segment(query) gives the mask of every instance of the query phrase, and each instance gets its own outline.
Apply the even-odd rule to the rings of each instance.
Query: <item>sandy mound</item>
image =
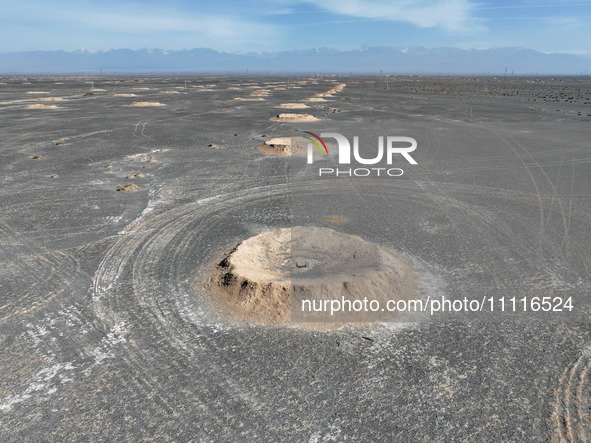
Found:
[[[288,156],[292,155],[297,156],[307,156],[307,146],[310,141],[303,137],[280,137],[278,138],[273,138],[265,142],[257,147],[260,151],[270,155]]]
[[[253,97],[243,98],[237,97],[233,99],[237,101],[264,101],[264,98],[258,97]]]
[[[131,106],[138,107],[150,107],[165,106],[165,105],[159,102],[133,102],[129,105]]]
[[[125,183],[121,185],[119,185],[116,189],[117,191],[124,192],[136,192],[141,190],[141,188],[135,184],[131,183]]]
[[[415,275],[412,267],[394,253],[376,244],[365,241],[358,237],[340,233],[330,229],[314,227],[293,227],[267,232],[248,239],[235,248],[218,266],[218,273],[206,286],[212,289],[220,308],[234,317],[255,323],[286,324],[303,321],[302,326],[314,326],[314,322],[340,322],[385,320],[387,316],[382,312],[343,312],[332,315],[326,312],[302,312],[302,300],[316,300],[318,304],[325,300],[346,300],[359,303],[365,298],[369,301],[376,300],[384,307],[389,300],[407,300],[416,297]]]
[[[26,94],[49,94],[49,92],[45,91],[27,91]]]
[[[106,89],[97,88],[93,88],[88,91],[95,92],[106,92]]]
[[[135,90],[148,90],[151,88],[147,87],[135,87],[131,89]]]
[[[317,118],[309,114],[282,113],[270,119],[274,121],[287,122],[306,122],[317,121]]]
[[[40,101],[61,101],[64,99],[60,97],[43,97],[38,99]]]
[[[326,100],[320,97],[312,97],[308,98],[302,99],[302,101],[309,102],[321,102],[326,101]]]
[[[55,109],[60,108],[56,105],[52,105],[36,104],[33,104],[26,106],[26,109]]]
[[[277,106],[276,105],[277,108],[288,109],[302,109],[310,107],[303,103],[284,103]]]
[[[138,95],[131,93],[115,93],[117,94],[113,94],[113,96],[118,97],[135,97]]]
[[[160,91],[160,93],[165,94],[179,94],[179,92],[177,91]]]

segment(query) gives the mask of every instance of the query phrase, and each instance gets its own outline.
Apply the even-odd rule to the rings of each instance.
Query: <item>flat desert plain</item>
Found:
[[[591,438],[591,316],[591,82],[590,78],[444,77],[246,77],[242,76],[50,77],[0,77],[0,440],[5,442],[40,441],[409,441],[586,441]],[[290,279],[297,271],[304,275],[298,291],[350,292],[351,288],[409,299],[478,302],[478,309],[452,313],[432,312],[367,321],[300,323],[290,316]],[[370,168],[374,166],[338,164],[335,140],[328,133],[358,138],[366,159],[377,153],[379,137],[404,136],[416,139],[415,166],[396,153],[390,166],[404,172],[396,175],[320,175],[319,168]],[[325,153],[315,149],[313,165],[305,162],[308,131],[328,143]],[[544,296],[552,308],[570,299],[571,310],[547,311]],[[289,235],[302,234],[290,250]]]

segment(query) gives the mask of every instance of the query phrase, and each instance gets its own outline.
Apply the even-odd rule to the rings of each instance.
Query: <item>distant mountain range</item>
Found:
[[[293,73],[416,74],[455,74],[522,75],[591,75],[591,58],[559,53],[547,54],[521,48],[495,48],[483,50],[470,49],[413,47],[406,49],[387,47],[369,47],[360,49],[341,51],[327,48],[260,53],[256,52],[240,53],[228,53],[202,48],[187,50],[166,51],[159,49],[144,49],[138,50],[122,49],[92,52],[84,50],[70,51],[36,51],[0,54],[0,74],[63,74],[82,73],[90,74],[139,73],[231,73],[240,74]]]

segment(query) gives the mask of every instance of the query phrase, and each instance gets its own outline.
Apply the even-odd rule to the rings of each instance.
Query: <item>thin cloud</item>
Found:
[[[464,30],[470,27],[469,21],[474,7],[466,0],[421,0],[417,1],[403,0],[394,1],[378,0],[309,0],[308,2],[319,8],[336,14],[352,16],[362,18],[408,22],[422,28],[441,27],[448,30]]]
[[[207,44],[217,48],[233,48],[250,45],[265,45],[270,41],[277,39],[280,34],[278,27],[268,23],[262,24],[255,19],[247,17],[235,17],[225,14],[207,14],[183,11],[174,8],[158,7],[145,7],[141,4],[125,3],[115,6],[107,7],[88,4],[83,7],[69,9],[67,1],[56,4],[51,8],[36,7],[34,1],[28,4],[13,5],[4,20],[14,17],[24,24],[38,28],[50,23],[64,34],[72,34],[84,29],[84,35],[103,35],[105,39],[116,34],[121,35],[121,41],[133,38],[131,36],[144,37],[151,42],[161,35],[163,43],[179,39],[184,34],[196,46]]]

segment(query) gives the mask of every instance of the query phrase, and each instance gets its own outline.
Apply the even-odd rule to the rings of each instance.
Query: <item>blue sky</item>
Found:
[[[561,0],[539,1],[530,0],[500,1],[484,0],[308,0],[255,0],[233,1],[145,0],[141,1],[109,0],[0,0],[0,52],[39,50],[75,49],[104,50],[116,48],[142,48],[187,49],[205,47],[223,51],[270,51],[324,47],[343,49],[359,48],[363,46],[392,46],[399,47],[424,46],[430,48],[442,46],[480,49],[494,47],[518,46],[545,52],[562,52],[591,56],[591,1]]]

